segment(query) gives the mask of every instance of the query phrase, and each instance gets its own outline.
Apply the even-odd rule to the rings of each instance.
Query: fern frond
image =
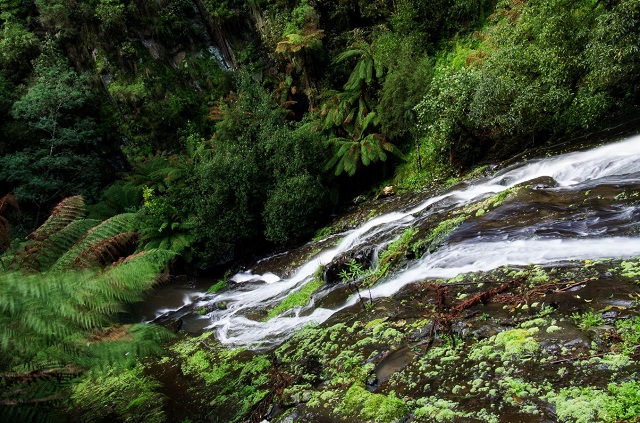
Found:
[[[369,126],[369,125],[374,124],[374,125],[378,122],[378,117],[376,113],[374,112],[369,112],[364,118],[362,122],[361,127],[362,132],[365,132]]]
[[[140,234],[133,232],[125,232],[96,242],[89,246],[74,259],[72,267],[76,269],[84,269],[96,266],[103,267],[116,261],[123,256],[128,256],[132,249],[135,249],[135,243],[140,238]]]
[[[80,219],[71,222],[56,232],[52,233],[46,238],[32,241],[24,246],[22,250],[18,251],[14,256],[9,267],[11,270],[36,271],[45,271],[50,269],[53,264],[94,227],[100,222],[92,219]]]
[[[361,48],[352,48],[341,53],[334,59],[334,63],[339,63],[349,59],[348,58],[362,56],[363,52]]]
[[[84,197],[80,196],[73,196],[62,200],[59,204],[55,206],[49,218],[40,227],[30,234],[27,238],[37,241],[46,239],[48,237],[52,234],[59,231],[72,222],[83,217],[86,213]]]
[[[120,234],[134,232],[135,224],[135,213],[124,213],[112,217],[96,226],[86,232],[85,236],[80,239],[61,256],[52,267],[52,270],[64,270],[72,268],[78,259],[83,253],[89,255],[86,251],[92,248],[98,248],[102,241],[115,237]],[[118,239],[122,241],[125,239]]]

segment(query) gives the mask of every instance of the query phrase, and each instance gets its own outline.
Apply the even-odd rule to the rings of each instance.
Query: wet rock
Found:
[[[185,51],[181,51],[174,55],[174,56],[172,60],[172,65],[176,70],[179,69],[180,65],[185,58],[186,57],[186,53]]]
[[[488,338],[495,335],[501,331],[494,325],[488,324],[484,324],[477,328],[470,331],[470,335],[474,338],[479,340]]]
[[[210,303],[198,308],[195,310],[197,314],[203,315],[208,314],[215,311],[222,310],[226,310],[228,305],[227,301],[218,301],[220,302]]]
[[[373,390],[380,386],[380,382],[378,378],[374,373],[367,378],[366,382],[366,386],[369,390]]]
[[[464,321],[458,321],[451,325],[451,330],[462,339],[464,339],[468,338],[471,332],[471,324],[468,323]]]
[[[571,324],[567,322],[560,322],[546,328],[542,327],[540,331],[535,335],[541,347],[552,354],[557,354],[567,349],[582,353],[588,352],[591,346],[591,340],[588,335]]]
[[[547,176],[541,176],[543,177],[536,178],[525,183],[530,189],[536,190],[552,188],[559,186],[556,180],[551,177]]]
[[[365,270],[371,267],[372,260],[374,251],[374,247],[367,247],[347,256],[341,257],[328,264],[325,268],[323,275],[324,282],[328,284],[334,284],[342,281],[340,275],[343,271],[350,272],[349,265],[353,260],[354,262],[361,266],[362,270]]]
[[[176,319],[166,324],[165,327],[171,331],[173,333],[178,333],[182,328],[184,323],[182,319]]]
[[[588,332],[591,337],[592,341],[595,342],[598,347],[606,347],[610,342],[611,338],[615,333],[615,328],[610,325],[602,325],[588,329]]]
[[[374,370],[375,378],[378,384],[381,384],[388,381],[393,374],[402,370],[406,366],[413,361],[417,354],[407,346],[396,351],[390,353],[379,362]]]

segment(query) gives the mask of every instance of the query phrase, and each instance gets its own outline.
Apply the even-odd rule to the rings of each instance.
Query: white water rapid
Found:
[[[389,213],[372,219],[356,229],[342,234],[342,241],[336,246],[321,251],[286,277],[272,273],[257,276],[248,271],[234,276],[231,288],[217,295],[202,293],[197,305],[220,304],[225,305],[199,318],[207,330],[215,330],[221,343],[254,347],[262,347],[281,342],[295,329],[311,322],[323,322],[338,311],[357,302],[356,296],[331,309],[311,305],[286,312],[267,321],[254,320],[257,311],[277,304],[288,294],[303,287],[320,268],[338,257],[372,243],[387,243],[398,237],[402,230],[436,212],[470,204],[514,186],[544,176],[552,178],[557,184],[553,187],[544,186],[541,190],[555,193],[580,189],[587,190],[605,184],[629,185],[640,184],[640,135],[590,150],[530,161],[508,168],[472,185],[430,198],[408,210]],[[623,258],[640,255],[640,236],[637,229],[619,237],[606,223],[624,221],[633,226],[640,215],[639,205],[606,210],[606,219],[597,213],[576,208],[575,214],[560,221],[546,221],[543,213],[530,212],[533,218],[515,231],[497,229],[489,235],[475,234],[449,241],[437,251],[410,262],[406,268],[386,278],[370,290],[373,298],[393,295],[409,283],[432,278],[449,278],[466,272],[491,270],[504,265],[546,264],[572,260],[607,258]],[[326,290],[320,290],[315,299],[319,300]]]

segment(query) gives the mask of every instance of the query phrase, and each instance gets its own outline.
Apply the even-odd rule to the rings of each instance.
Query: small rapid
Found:
[[[581,205],[581,201],[599,187],[610,187],[619,191],[640,186],[640,135],[628,139],[589,150],[529,161],[511,166],[474,183],[373,218],[357,228],[340,234],[338,244],[324,242],[326,246],[292,271],[285,273],[280,269],[273,269],[263,274],[253,274],[249,269],[231,277],[231,287],[218,294],[199,293],[188,296],[191,309],[221,303],[224,307],[214,307],[204,316],[189,315],[204,330],[214,330],[218,339],[224,344],[254,348],[266,347],[283,341],[296,329],[310,323],[321,323],[337,312],[356,303],[359,297],[354,296],[331,308],[316,307],[315,303],[331,290],[322,288],[315,294],[310,304],[285,312],[266,321],[256,317],[259,311],[277,304],[290,293],[299,290],[332,261],[361,249],[366,245],[385,245],[398,238],[404,229],[419,225],[432,216],[473,204],[489,196],[543,177],[551,178],[555,184],[535,188],[540,195],[536,203],[523,199],[515,206],[497,208],[473,222],[465,223],[450,235],[448,242],[436,251],[409,262],[405,268],[387,277],[370,289],[371,298],[390,296],[409,284],[427,279],[450,278],[462,273],[491,270],[506,265],[513,266],[540,265],[575,260],[640,256],[639,205]],[[570,197],[569,204],[553,204],[554,199]]]

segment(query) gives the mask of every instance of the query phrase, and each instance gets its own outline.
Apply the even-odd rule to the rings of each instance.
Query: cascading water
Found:
[[[578,192],[584,197],[592,190],[602,186],[629,187],[640,186],[640,136],[590,150],[530,161],[510,167],[472,185],[430,198],[405,210],[388,213],[370,220],[358,228],[344,233],[338,245],[326,248],[285,277],[276,271],[255,276],[249,270],[232,277],[233,287],[219,294],[198,293],[194,308],[215,304],[225,304],[204,316],[190,315],[191,319],[199,321],[201,329],[214,330],[222,343],[252,347],[263,347],[281,342],[295,329],[311,322],[323,322],[335,313],[356,303],[359,299],[355,295],[333,308],[314,307],[314,302],[306,307],[294,309],[266,321],[252,319],[256,312],[278,303],[287,295],[305,285],[319,269],[336,259],[373,243],[385,245],[397,238],[402,230],[418,224],[434,214],[463,207],[514,186],[542,177],[551,177],[556,184],[540,186],[537,190],[553,197]],[[369,291],[372,298],[391,296],[409,283],[432,278],[449,278],[466,272],[491,270],[504,265],[548,264],[570,260],[640,256],[640,235],[636,229],[640,216],[640,206],[586,208],[564,206],[559,220],[553,218],[561,212],[543,213],[534,208],[541,205],[522,203],[515,209],[501,212],[489,228],[466,223],[453,233],[448,243],[432,254],[428,254],[412,262],[404,269],[384,279]],[[322,290],[315,295],[316,302],[330,290]],[[489,221],[497,209],[478,219]],[[527,214],[526,222],[519,222],[517,216]]]

